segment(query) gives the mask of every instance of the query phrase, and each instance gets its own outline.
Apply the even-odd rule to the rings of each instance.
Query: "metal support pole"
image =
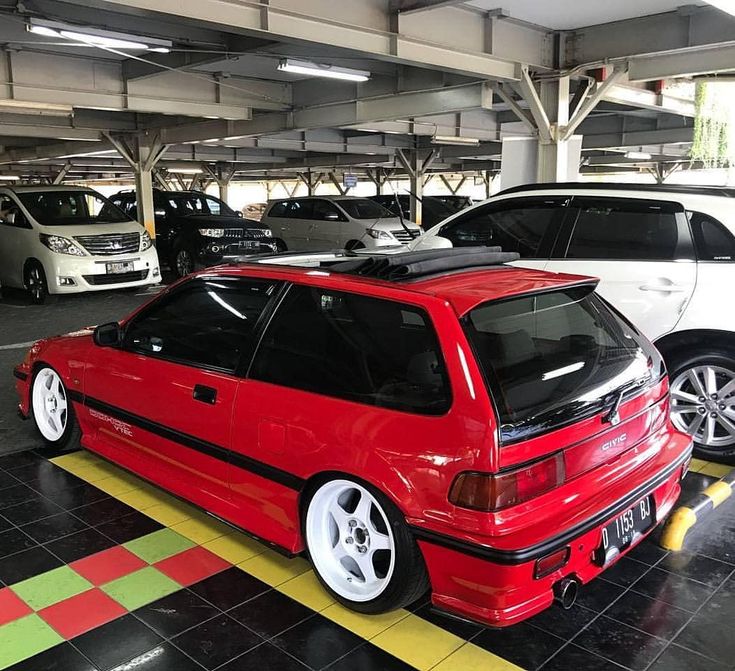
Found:
[[[424,180],[424,176],[438,155],[437,150],[432,150],[422,158],[422,152],[416,149],[408,150],[399,149],[397,151],[396,156],[409,177],[411,194],[410,205],[410,220],[421,226],[422,224],[422,207]]]

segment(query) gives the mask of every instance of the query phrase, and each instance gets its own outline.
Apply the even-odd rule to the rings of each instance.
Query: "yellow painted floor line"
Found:
[[[320,585],[309,563],[303,558],[288,559],[245,535],[228,527],[167,493],[87,452],[79,452],[50,459],[58,466],[99,487],[109,494],[211,551],[303,605],[329,619],[420,671],[523,671],[523,669],[492,653],[472,644],[442,628],[404,609],[376,616],[362,615],[349,610],[336,603]]]

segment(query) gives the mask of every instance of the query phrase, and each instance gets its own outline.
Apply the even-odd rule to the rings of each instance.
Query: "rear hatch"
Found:
[[[633,490],[649,477],[666,442],[653,438],[666,424],[668,413],[668,386],[664,365],[658,352],[632,325],[594,293],[595,282],[480,304],[463,318],[464,327],[484,375],[499,419],[499,447],[494,457],[496,477],[493,524],[498,534],[510,534],[523,527],[538,525],[541,534],[545,519],[563,528],[601,503],[609,504],[612,491]]]

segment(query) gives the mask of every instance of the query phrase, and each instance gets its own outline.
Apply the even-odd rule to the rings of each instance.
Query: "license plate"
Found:
[[[602,529],[602,542],[595,552],[595,562],[603,567],[611,562],[618,554],[636,543],[654,524],[654,502],[652,497],[648,496],[620,515]]]
[[[123,273],[130,272],[134,270],[134,266],[133,262],[111,262],[106,264],[106,274],[118,274]]]
[[[242,249],[249,249],[256,248],[260,246],[260,244],[258,241],[248,240],[244,240],[239,242],[239,247]]]

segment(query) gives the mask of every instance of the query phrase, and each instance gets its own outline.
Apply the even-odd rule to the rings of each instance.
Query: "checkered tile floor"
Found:
[[[360,616],[339,606],[322,590],[304,559],[286,559],[186,504],[84,451],[49,458],[33,451],[0,457],[0,669],[47,671],[150,671],[218,669],[225,671],[266,670],[394,671],[414,668],[441,671],[488,671],[580,669],[654,671],[733,670],[735,645],[725,631],[735,620],[735,506],[722,508],[711,533],[697,529],[690,551],[673,556],[648,541],[587,588],[572,611],[550,610],[515,628],[496,631],[433,614],[425,598],[408,609],[373,617]],[[723,467],[696,461],[687,488],[697,490],[722,473]]]

